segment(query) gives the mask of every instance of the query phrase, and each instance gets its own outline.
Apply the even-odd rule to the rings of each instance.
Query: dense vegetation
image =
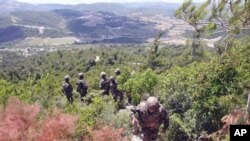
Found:
[[[18,125],[15,129],[16,136],[11,137],[1,132],[0,135],[6,139],[13,140],[25,135],[26,139],[34,139],[47,136],[49,140],[57,139],[58,140],[86,140],[90,139],[97,140],[129,140],[132,129],[127,111],[115,112],[117,104],[113,101],[111,97],[103,97],[99,94],[98,85],[100,72],[105,71],[109,76],[114,75],[115,68],[121,68],[122,74],[118,79],[120,89],[126,91],[126,95],[132,95],[132,104],[136,105],[150,95],[156,96],[166,108],[169,112],[170,120],[170,126],[168,130],[165,134],[160,134],[160,139],[164,141],[175,140],[173,141],[195,140],[204,134],[210,134],[222,128],[221,118],[230,113],[236,108],[241,109],[245,108],[250,87],[250,41],[249,33],[244,29],[249,27],[245,21],[241,22],[234,18],[238,22],[228,22],[233,31],[227,31],[227,37],[217,44],[215,48],[209,49],[204,45],[200,39],[207,31],[211,32],[216,29],[202,30],[199,25],[196,31],[199,36],[194,36],[195,40],[185,46],[160,45],[160,41],[161,33],[155,40],[154,44],[150,45],[129,45],[125,46],[107,45],[101,45],[98,47],[81,47],[70,50],[61,50],[50,53],[44,53],[26,58],[13,53],[5,52],[0,55],[3,56],[0,65],[0,102],[1,108],[0,110],[1,122],[9,123],[4,127],[0,127],[0,131],[4,128],[12,127],[13,122],[9,122],[7,117],[11,117],[16,114],[20,114],[18,120],[25,121],[29,121],[24,123],[17,121]],[[74,91],[75,102],[71,105],[67,103],[65,96],[61,93],[61,84],[65,75],[69,74],[71,78],[72,83],[75,89],[77,74],[84,71],[89,88],[89,92],[84,103],[80,103],[77,92]],[[205,18],[207,13],[204,14],[199,8],[188,8],[192,3],[185,3],[178,12],[184,11],[188,14],[187,10],[198,17],[186,16],[181,15],[180,18],[184,17],[188,20],[192,19],[190,24],[197,25],[197,21]],[[54,136],[49,136],[46,130],[50,129],[51,133],[55,132]],[[221,140],[228,140],[228,133],[221,138]],[[31,131],[41,131],[30,136]],[[100,61],[96,61],[96,56],[100,56]],[[12,110],[16,102],[17,110]],[[21,102],[12,98],[13,96],[21,100]],[[205,3],[203,8],[211,3]],[[236,27],[240,32],[235,32]],[[225,6],[221,6],[222,12]],[[69,130],[63,130],[65,126]],[[107,130],[109,126],[113,130]],[[30,118],[25,117],[30,114]],[[211,19],[217,16],[213,15]],[[30,109],[33,113],[28,112]],[[25,132],[20,133],[21,130]]]

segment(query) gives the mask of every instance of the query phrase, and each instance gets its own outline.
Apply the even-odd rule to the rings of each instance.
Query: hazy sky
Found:
[[[185,0],[15,0],[18,1],[30,3],[36,3],[34,4],[43,3],[51,3],[68,4],[73,4],[84,3],[88,3],[105,2],[112,2],[116,3],[133,2],[162,2],[160,1],[165,2],[177,3],[181,3]],[[192,0],[195,2],[203,2],[206,0]]]

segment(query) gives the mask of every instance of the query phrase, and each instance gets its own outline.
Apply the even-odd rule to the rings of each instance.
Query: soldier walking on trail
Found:
[[[64,77],[64,82],[62,84],[62,91],[66,96],[67,99],[69,103],[73,103],[73,100],[74,102],[72,91],[73,93],[73,88],[69,81],[70,81],[70,80],[68,75]]]
[[[118,89],[118,84],[120,83],[118,82],[120,77],[121,78],[121,74],[122,73],[120,69],[116,69],[114,72],[115,73],[115,80],[117,84],[116,84]],[[119,91],[121,95],[121,97],[123,101],[124,96],[126,93],[124,90],[121,90],[121,89]],[[127,95],[128,99],[130,99],[130,97],[129,97],[130,95]],[[128,100],[129,101],[129,100]],[[131,101],[131,100],[130,100]],[[131,103],[131,102],[130,103]]]
[[[111,76],[110,79],[110,90],[112,94],[114,100],[117,101],[118,96],[119,97],[119,101],[122,101],[123,100],[123,96],[122,91],[118,90],[117,85],[118,85],[116,79],[115,81],[115,77]]]
[[[128,99],[128,103],[126,104],[130,105],[132,102],[132,97],[130,93],[127,93],[123,90],[119,90],[121,91],[123,96],[126,94],[126,95]],[[120,69],[116,69],[114,72],[116,77],[115,76],[116,80],[117,81],[115,82],[119,81],[119,77],[121,77],[121,73],[122,73]],[[120,82],[118,82],[118,83],[119,83]]]
[[[143,141],[156,141],[157,139],[160,125],[163,124],[162,132],[164,133],[167,129],[169,125],[169,120],[167,111],[162,106],[155,97],[149,97],[146,102],[141,102],[136,108],[132,108],[131,110],[131,114],[130,115],[132,119],[132,124],[134,125],[135,129],[134,133],[137,134],[138,134],[139,130],[140,130],[143,136]]]
[[[105,72],[101,72],[100,77],[101,77],[100,80],[99,87],[101,91],[101,94],[105,95],[109,95],[110,85],[110,80],[106,78],[106,73]]]
[[[78,75],[77,86],[77,92],[79,92],[80,96],[80,100],[83,101],[83,96],[84,98],[87,94],[88,88],[86,81],[84,79],[84,74],[83,73],[79,73]]]

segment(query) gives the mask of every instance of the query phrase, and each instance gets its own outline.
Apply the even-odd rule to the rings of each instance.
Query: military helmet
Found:
[[[110,79],[112,81],[116,80],[115,79],[115,77],[114,76],[110,76],[109,80]]]
[[[121,74],[121,73],[120,69],[116,69],[115,72],[117,74]]]
[[[69,75],[66,75],[64,78],[65,81],[69,81]]]
[[[84,76],[84,74],[83,73],[79,73],[78,76],[79,78],[83,78]]]
[[[106,73],[105,72],[101,72],[100,75],[101,77],[106,76]]]
[[[159,109],[159,103],[156,97],[149,97],[146,102],[146,106],[147,108],[150,112],[154,112],[158,107]]]

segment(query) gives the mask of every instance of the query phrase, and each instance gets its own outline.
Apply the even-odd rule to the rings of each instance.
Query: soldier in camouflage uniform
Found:
[[[121,90],[123,97],[126,93],[126,95],[128,99],[128,103],[126,104],[130,105],[132,102],[132,97],[130,93],[127,93],[123,90]],[[116,69],[114,72],[116,77],[115,76],[116,80],[117,81],[118,81],[120,76],[121,76],[121,72],[122,73],[120,69]]]
[[[80,96],[80,100],[83,101],[83,96],[84,98],[87,94],[88,87],[85,80],[84,81],[84,77],[83,73],[79,73],[78,75],[77,86],[77,92],[79,92]]]
[[[114,71],[115,75],[115,79],[118,86],[119,77],[121,80],[120,76],[121,78],[121,70],[119,69],[117,69]],[[121,96],[120,99],[121,97],[123,101],[124,95],[127,93],[125,91],[120,89],[119,91],[120,91]],[[132,101],[131,96],[132,95],[127,94],[128,99],[128,103],[131,104],[131,99]]]
[[[122,91],[118,90],[117,85],[118,85],[117,82],[113,76],[111,76],[110,79],[110,90],[113,96],[113,98],[116,102],[118,97],[119,97],[119,101],[122,101],[123,100],[123,96]]]
[[[109,95],[110,87],[110,80],[106,78],[106,73],[105,72],[101,72],[100,77],[101,77],[99,85],[100,91],[101,89],[101,94],[105,95]]]
[[[138,134],[138,130],[140,130],[136,127],[140,127],[140,129],[143,135],[143,141],[156,141],[157,139],[159,128],[162,123],[163,125],[162,132],[164,133],[167,129],[169,125],[169,121],[168,114],[166,110],[165,111],[162,105],[161,105],[155,97],[149,97],[146,102],[141,102],[136,108],[132,108],[131,111],[131,115],[130,115],[132,119],[132,123],[136,129],[135,134]]]
[[[62,84],[62,91],[66,96],[67,99],[69,103],[73,103],[74,99],[73,98],[72,91],[73,93],[73,88],[69,81],[70,80],[68,75],[64,77],[64,82]]]

